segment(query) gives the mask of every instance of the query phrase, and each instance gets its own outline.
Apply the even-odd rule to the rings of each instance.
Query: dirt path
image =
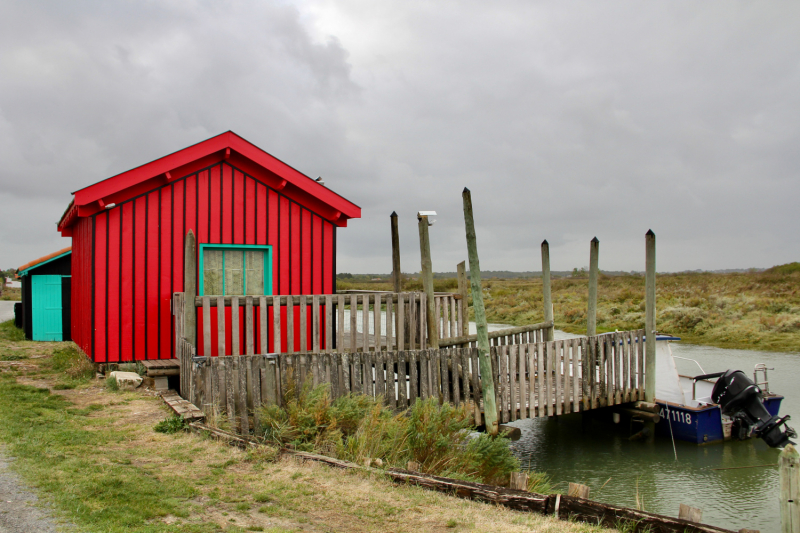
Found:
[[[33,532],[46,533],[56,533],[55,521],[47,511],[37,505],[38,501],[36,494],[28,490],[22,483],[18,476],[9,469],[9,460],[0,450],[0,533],[29,533]]]

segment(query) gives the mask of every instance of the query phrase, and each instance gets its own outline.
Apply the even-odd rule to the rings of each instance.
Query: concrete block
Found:
[[[134,372],[114,371],[109,374],[108,378],[115,378],[120,389],[134,389],[140,386],[143,378]]]
[[[164,376],[153,377],[154,387],[155,391],[164,391],[169,389],[168,381],[168,377]]]

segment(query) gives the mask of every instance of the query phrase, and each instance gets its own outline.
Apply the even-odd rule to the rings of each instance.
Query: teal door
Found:
[[[31,275],[32,297],[32,336],[34,341],[59,341],[63,340],[62,313],[62,277],[58,275]]]

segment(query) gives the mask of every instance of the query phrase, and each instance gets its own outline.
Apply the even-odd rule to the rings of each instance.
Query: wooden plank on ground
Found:
[[[162,398],[167,405],[172,409],[175,414],[180,416],[189,421],[202,421],[204,418],[204,413],[198,408],[190,402],[180,397],[180,396],[175,390],[168,390],[161,394]]]

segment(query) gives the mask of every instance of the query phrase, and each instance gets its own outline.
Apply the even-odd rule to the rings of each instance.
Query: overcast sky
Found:
[[[472,189],[481,266],[486,270],[540,270],[539,242],[549,240],[554,270],[588,266],[589,240],[599,237],[602,270],[644,270],[644,233],[651,227],[658,237],[658,271],[762,267],[800,260],[800,2],[559,2],[271,1],[48,2],[3,0],[0,19],[0,267],[8,269],[70,244],[54,228],[75,190],[230,129],[311,177],[322,176],[328,186],[363,208],[363,217],[338,232],[339,272],[390,272],[389,214],[395,209],[400,217],[403,271],[419,271],[419,245],[415,214],[419,209],[439,212],[431,232],[434,271],[448,271],[466,257],[461,190]]]

